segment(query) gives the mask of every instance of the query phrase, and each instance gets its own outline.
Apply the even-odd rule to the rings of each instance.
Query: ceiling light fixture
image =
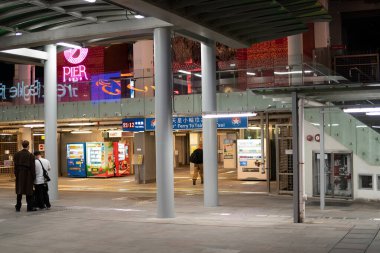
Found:
[[[27,125],[23,125],[23,127],[29,128],[33,128],[44,127],[44,124],[25,124]]]
[[[77,49],[81,49],[82,47],[78,45],[64,42],[60,42],[58,43],[57,44],[57,45],[70,48]]]
[[[361,113],[376,112],[380,112],[380,107],[373,107],[371,108],[350,108],[344,109],[342,110],[346,113]]]
[[[246,73],[247,75],[256,76],[256,73],[252,72],[248,72]]]
[[[68,126],[85,126],[96,125],[96,123],[94,122],[79,122],[77,123],[69,123]]]
[[[135,15],[134,17],[137,19],[142,19],[146,17],[142,15],[141,15]]]
[[[203,76],[200,74],[193,74],[196,76],[201,78]]]
[[[186,74],[191,75],[191,72],[183,70],[178,70],[178,72]]]
[[[89,134],[93,132],[89,130],[74,130],[76,131],[71,131],[72,134]]]
[[[46,134],[42,133],[33,133],[33,136],[44,136]]]
[[[84,0],[87,2],[91,3],[95,3],[97,1],[95,0]]]
[[[282,75],[295,74],[310,73],[314,72],[310,70],[306,70],[304,71],[298,70],[300,71],[293,71],[283,72],[279,71],[281,72],[275,71],[274,74],[277,75]]]
[[[202,117],[205,118],[223,118],[240,117],[253,117],[257,115],[257,113],[251,112],[243,112],[241,113],[219,113],[221,114],[215,113],[203,114]]]
[[[380,111],[376,111],[378,112],[367,112],[366,115],[369,116],[379,116],[380,115]]]

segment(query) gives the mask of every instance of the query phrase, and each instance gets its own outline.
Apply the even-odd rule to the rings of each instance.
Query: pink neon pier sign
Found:
[[[84,61],[88,54],[88,48],[82,48],[78,49],[69,49],[64,51],[64,56],[67,61],[72,64],[78,66],[64,66],[63,69],[63,82],[69,81],[76,82],[84,80],[88,80],[86,69],[86,65],[77,65]]]

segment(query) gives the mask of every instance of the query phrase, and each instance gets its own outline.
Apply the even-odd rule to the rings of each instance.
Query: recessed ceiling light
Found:
[[[91,3],[95,3],[97,1],[95,0],[84,0]]]

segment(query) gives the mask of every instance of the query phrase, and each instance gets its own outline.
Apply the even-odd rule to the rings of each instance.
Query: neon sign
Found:
[[[76,82],[81,81],[88,80],[88,78],[85,65],[77,65],[78,64],[82,63],[84,61],[88,54],[88,48],[81,48],[79,49],[69,49],[64,51],[64,56],[65,58],[68,62],[78,66],[64,66],[63,69],[63,82],[69,81],[70,82]]]
[[[17,84],[9,88],[7,93],[7,85],[0,83],[0,99],[5,100],[9,98],[11,99],[22,98],[26,101],[29,101],[33,97],[39,98],[44,97],[43,90],[44,85],[42,85],[37,79],[33,84],[27,85],[23,82]],[[78,88],[74,87],[70,84],[66,85],[67,84],[57,84],[57,97],[61,98],[67,96],[67,95],[71,98],[78,97],[77,92]]]
[[[82,48],[78,49],[69,49],[64,51],[64,55],[66,60],[72,64],[79,64],[84,61],[84,60],[87,56],[88,52],[88,48]]]

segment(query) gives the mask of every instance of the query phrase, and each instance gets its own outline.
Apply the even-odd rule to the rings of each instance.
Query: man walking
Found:
[[[203,184],[203,154],[202,145],[200,144],[197,149],[194,150],[190,157],[190,162],[193,163],[194,163],[193,184],[194,185],[196,185],[196,181],[198,177],[198,173],[200,174],[201,180],[201,184]]]
[[[17,202],[15,206],[16,211],[19,212],[21,208],[22,204],[22,195],[26,195],[27,211],[34,211],[38,210],[34,207],[33,198],[33,184],[36,177],[35,170],[35,159],[33,154],[28,151],[29,145],[29,141],[25,140],[21,142],[23,149],[15,153],[14,158],[15,171],[14,171],[16,179],[16,183],[15,188],[17,196]]]

